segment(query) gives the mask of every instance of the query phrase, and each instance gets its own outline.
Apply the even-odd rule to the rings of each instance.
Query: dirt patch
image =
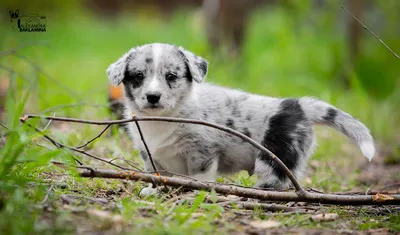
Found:
[[[398,158],[396,149],[400,148],[399,144],[396,148],[380,146],[378,149],[377,155],[370,163],[366,162],[361,163],[359,168],[361,171],[357,179],[361,184],[371,185],[371,190],[378,191],[387,191],[391,193],[400,193],[400,162],[393,160]],[[386,150],[391,149],[393,150]]]

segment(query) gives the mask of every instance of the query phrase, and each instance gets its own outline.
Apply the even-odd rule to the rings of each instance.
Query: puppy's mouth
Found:
[[[145,109],[163,109],[163,106],[159,104],[149,104],[145,106]]]
[[[149,115],[155,115],[157,116],[163,113],[165,110],[164,106],[160,104],[147,104],[147,106],[146,104],[142,110]]]

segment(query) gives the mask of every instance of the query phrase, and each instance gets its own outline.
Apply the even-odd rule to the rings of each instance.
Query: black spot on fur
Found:
[[[248,137],[251,138],[251,134],[248,128],[244,128],[242,133]]]
[[[192,82],[193,80],[193,78],[188,65],[189,64],[185,63],[185,76],[189,82]]]
[[[176,68],[176,71],[180,71],[180,67],[178,65]]]
[[[234,100],[232,107],[232,115],[235,117],[241,117],[241,114],[238,104],[239,101],[238,100]]]
[[[245,94],[241,95],[238,99],[240,101],[244,101],[249,98],[249,95]]]
[[[127,70],[125,70],[124,75],[123,84],[126,86],[130,86],[134,88],[138,88],[139,87],[143,84],[143,80],[141,80],[135,79],[135,77],[134,73],[130,72]]]
[[[235,129],[234,121],[231,119],[227,119],[226,124],[226,126],[232,129]]]
[[[207,112],[203,112],[203,116],[205,120],[206,118],[207,120],[208,116]]]
[[[329,108],[326,115],[323,118],[326,122],[334,124],[335,123],[335,119],[338,113],[336,109],[332,108]]]
[[[185,76],[189,82],[192,82],[193,80],[193,76],[192,76],[188,63],[189,65],[189,62],[187,58],[182,51],[178,50],[177,51],[177,52],[181,59],[184,61],[185,65]]]
[[[198,67],[202,74],[200,75],[203,76],[207,73],[208,66],[207,68],[207,63],[203,60],[199,59],[200,62],[196,62],[195,65]]]
[[[252,117],[251,118],[251,114],[248,114],[246,117],[247,122],[248,121],[251,121]]]
[[[199,153],[200,153],[205,156],[208,156],[210,154],[209,150],[207,146],[202,146],[198,149]],[[197,144],[196,144],[197,146],[199,145]]]
[[[295,141],[291,135],[298,135],[297,142],[299,137],[307,134],[306,129],[297,127],[298,124],[302,122],[306,125],[308,122],[302,109],[297,99],[286,99],[281,102],[279,112],[269,119],[269,126],[265,133],[261,144],[272,151],[290,170],[294,169],[297,165],[301,149],[296,149],[293,145]],[[259,158],[272,167],[277,177],[282,181],[286,179],[285,173],[280,168],[266,153],[260,153]],[[299,143],[299,146],[304,145],[304,141]]]
[[[225,99],[225,104],[227,107],[231,106],[232,102],[232,101],[228,96],[226,100]]]
[[[339,112],[335,109],[333,108],[329,108],[327,111],[326,115],[323,118],[324,120],[332,125],[336,126],[340,131],[346,135],[348,135],[347,131],[341,123],[336,123],[335,120]],[[356,118],[351,117],[354,119]]]
[[[129,99],[130,100],[134,101],[135,99],[135,98],[132,93],[130,88],[128,87],[129,85],[129,83],[124,81],[123,84],[124,82],[124,86],[123,86],[125,90],[125,93],[126,95]]]
[[[210,158],[205,160],[201,163],[200,167],[200,171],[203,172],[207,171],[209,169],[213,162],[213,160],[214,159]]]
[[[145,61],[147,63],[152,63],[153,61],[153,59],[151,58],[146,58]]]

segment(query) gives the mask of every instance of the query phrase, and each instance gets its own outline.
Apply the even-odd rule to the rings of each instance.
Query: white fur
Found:
[[[370,161],[371,161],[375,154],[376,150],[373,142],[363,141],[365,142],[361,142],[359,146],[364,156]]]

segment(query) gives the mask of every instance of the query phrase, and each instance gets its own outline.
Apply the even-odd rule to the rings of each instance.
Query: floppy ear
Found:
[[[135,49],[131,49],[126,53],[119,59],[108,67],[107,72],[108,78],[111,84],[115,86],[117,86],[123,81],[127,63],[128,62],[128,58],[132,56],[132,55],[135,51]]]
[[[199,83],[203,82],[207,74],[208,70],[208,63],[204,58],[200,57],[189,51],[188,51],[181,47],[177,48],[182,54],[186,60],[187,63],[191,74],[193,79],[197,82]]]

